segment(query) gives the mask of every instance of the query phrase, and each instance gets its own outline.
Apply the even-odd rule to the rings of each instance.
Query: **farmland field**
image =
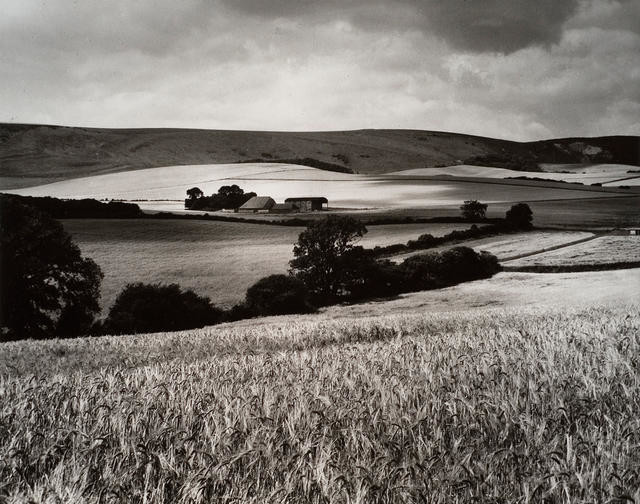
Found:
[[[254,327],[229,325],[177,333],[91,339],[7,343],[0,357],[0,499],[9,502],[47,501],[130,502],[472,502],[561,501],[601,502],[640,499],[637,473],[640,394],[637,357],[640,352],[640,309],[629,308],[525,309],[383,316],[344,321],[318,317],[281,317]]]
[[[495,255],[500,260],[519,255],[531,253],[535,251],[569,243],[594,236],[594,233],[574,231],[530,231],[482,238],[464,241],[464,245],[473,248],[478,251],[486,251]],[[410,256],[425,252],[421,250],[395,256],[391,258],[396,262],[400,262]],[[445,250],[458,244],[446,244],[430,250]]]
[[[574,245],[564,248],[513,260],[508,262],[509,266],[521,266],[544,265],[550,266],[573,265],[604,264],[610,263],[640,261],[640,237],[636,236],[602,236],[588,242]]]
[[[302,228],[227,222],[170,220],[119,220],[76,219],[63,221],[64,227],[72,236],[84,255],[95,260],[106,275],[102,284],[102,307],[108,308],[126,283],[139,281],[147,283],[177,283],[200,294],[209,296],[216,305],[229,306],[242,300],[247,288],[263,276],[276,273],[285,273],[288,269],[288,262],[293,256],[293,246]],[[439,237],[455,229],[464,229],[467,224],[409,224],[372,226],[359,244],[368,247],[405,242],[427,232]]]
[[[470,179],[387,176],[371,176],[330,172],[296,165],[250,163],[252,164],[173,166],[102,175],[68,180],[51,184],[9,191],[24,195],[70,198],[83,198],[136,200],[174,200],[172,210],[181,210],[187,188],[198,186],[207,194],[213,194],[222,185],[237,184],[247,191],[270,196],[279,202],[290,196],[326,196],[330,207],[363,208],[391,208],[457,206],[465,199],[477,199],[489,204],[493,203],[529,200],[548,200],[609,197],[620,193],[618,188],[597,188],[564,184],[537,183],[526,181],[504,181],[493,178],[476,178]],[[161,203],[155,208],[166,211],[167,201]],[[150,201],[145,206],[150,209],[154,208],[154,202]]]
[[[622,270],[543,274],[515,272],[501,272],[488,279],[468,282],[444,289],[403,294],[391,300],[377,300],[357,304],[327,307],[323,314],[332,319],[366,317],[378,315],[383,308],[385,314],[422,313],[431,313],[443,311],[462,312],[495,308],[514,309],[573,310],[596,305],[610,307],[616,307],[640,301],[640,267]]]
[[[586,184],[601,183],[612,186],[627,185],[637,185],[640,174],[628,173],[638,168],[630,165],[602,164],[594,165],[547,165],[542,167],[543,171],[530,172],[526,171],[519,171],[485,166],[467,165],[458,165],[433,168],[422,168],[398,171],[392,174],[411,177],[420,176],[428,176],[449,175],[457,177],[484,177],[501,179],[509,177],[527,177]]]

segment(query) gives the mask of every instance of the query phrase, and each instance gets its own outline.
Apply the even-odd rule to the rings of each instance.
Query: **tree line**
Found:
[[[368,232],[363,223],[351,217],[335,215],[311,223],[298,237],[288,273],[272,275],[259,280],[247,290],[244,301],[228,310],[219,309],[208,298],[175,285],[133,283],[124,287],[104,320],[96,322],[95,318],[99,313],[99,290],[103,274],[95,261],[83,257],[60,223],[48,214],[17,199],[0,196],[0,263],[0,339],[67,337],[89,334],[116,334],[181,330],[257,316],[312,312],[321,306],[396,295],[405,292],[440,288],[471,280],[490,277],[501,269],[495,256],[463,246],[409,257],[399,264],[377,257],[375,251],[358,246],[356,241]],[[512,206],[504,219],[515,229],[518,225],[525,229],[531,227],[531,212],[526,204]]]
[[[234,209],[238,208],[257,195],[254,191],[246,193],[237,184],[229,185],[221,186],[218,191],[210,196],[205,196],[202,190],[197,187],[192,187],[186,191],[188,197],[185,200],[185,209],[194,210],[208,210],[215,211],[223,209]]]

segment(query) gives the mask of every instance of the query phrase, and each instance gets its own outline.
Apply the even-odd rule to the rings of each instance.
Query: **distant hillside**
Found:
[[[325,132],[268,132],[174,129],[102,129],[36,125],[0,124],[0,189],[14,188],[91,175],[169,165],[227,163],[248,161],[305,160],[321,168],[359,173],[378,174],[413,168],[444,166],[465,163],[532,171],[541,163],[611,163],[640,165],[640,137],[567,138],[523,143],[452,133],[414,130],[368,130]]]

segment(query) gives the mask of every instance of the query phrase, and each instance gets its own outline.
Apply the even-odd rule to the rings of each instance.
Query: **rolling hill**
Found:
[[[415,130],[366,130],[323,132],[271,132],[181,129],[106,129],[0,123],[0,189],[26,187],[78,177],[172,165],[278,161],[295,162],[330,170],[369,174],[379,174],[417,168],[455,165],[462,163],[534,171],[539,163],[612,163],[640,165],[640,137],[623,136],[555,139],[524,143],[452,133]]]

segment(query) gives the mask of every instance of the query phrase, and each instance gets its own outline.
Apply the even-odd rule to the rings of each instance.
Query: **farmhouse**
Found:
[[[266,196],[255,196],[238,208],[238,212],[243,213],[268,213],[272,207],[276,204],[274,200],[270,197]]]
[[[285,199],[285,203],[291,203],[296,205],[300,209],[298,210],[304,212],[313,211],[319,211],[328,209],[328,202],[327,198],[323,197],[294,197]]]

